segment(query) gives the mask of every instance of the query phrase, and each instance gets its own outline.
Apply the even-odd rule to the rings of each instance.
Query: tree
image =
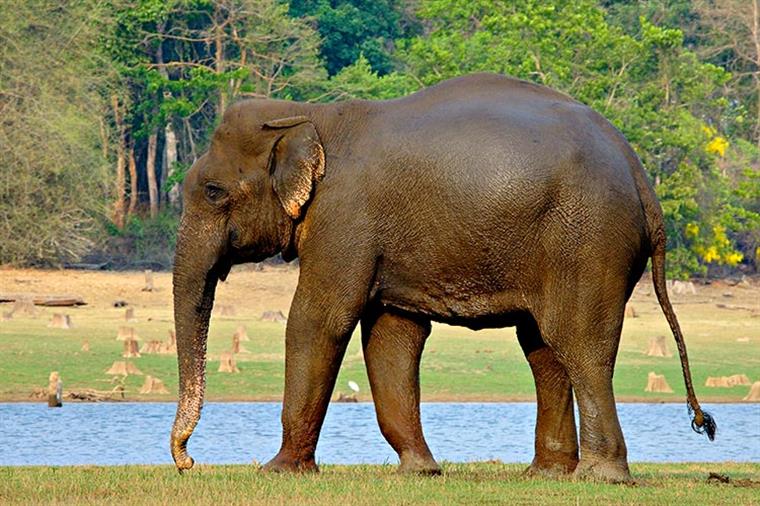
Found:
[[[731,90],[735,93],[735,97],[748,116],[747,121],[741,116],[741,123],[746,124],[754,139],[756,145],[760,150],[760,0],[700,0],[694,3],[700,16],[700,23],[707,28],[708,35],[698,50],[702,56],[713,62],[719,63],[732,73],[733,83]]]
[[[117,29],[105,44],[111,55],[120,65],[130,104],[130,134],[141,154],[137,162],[145,173],[152,217],[158,213],[159,200],[158,183],[162,182],[162,194],[169,192],[181,178],[183,168],[188,168],[198,156],[199,146],[206,143],[210,132],[229,103],[240,97],[293,97],[325,78],[318,56],[318,38],[303,20],[289,18],[286,5],[274,0],[123,0],[117,7]],[[173,159],[175,167],[164,164]],[[171,157],[165,150],[172,148]]]
[[[31,0],[0,10],[0,143],[0,244],[0,262],[31,264],[54,264],[75,260],[92,248],[100,217],[107,212],[106,204],[111,198],[110,176],[103,148],[109,142],[109,129],[100,122],[109,107],[109,101],[98,91],[109,83],[109,65],[97,51],[97,37],[101,30],[109,30],[109,20],[100,3],[86,0],[78,2],[59,1],[54,5],[42,0]]]
[[[420,88],[421,84],[406,75],[394,72],[380,76],[372,68],[366,57],[362,53],[354,64],[345,67],[336,75],[325,84],[325,91],[321,98],[332,100],[365,99],[392,99],[412,93]]]
[[[624,28],[609,23],[605,12],[592,0],[540,2],[524,0],[495,4],[484,0],[423,0],[419,11],[428,33],[401,43],[399,54],[407,72],[426,85],[467,72],[492,71],[532,80],[564,91],[605,115],[625,134],[643,161],[663,205],[672,253],[669,265],[670,275],[682,277],[695,272],[705,272],[708,265],[736,264],[744,258],[737,250],[736,237],[744,224],[728,220],[729,198],[737,182],[720,174],[718,167],[730,142],[719,130],[732,121],[722,89],[731,77],[722,67],[700,61],[697,55],[685,48],[682,30],[654,25],[642,16],[635,27]]]
[[[419,24],[407,7],[411,2],[395,0],[290,0],[290,13],[295,16],[313,16],[322,39],[321,52],[329,75],[335,75],[343,68],[356,62],[361,53],[372,69],[381,76],[393,70],[392,54],[395,39],[413,35],[419,31]]]

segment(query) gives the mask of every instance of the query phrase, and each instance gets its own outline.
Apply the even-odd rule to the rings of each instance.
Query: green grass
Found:
[[[0,503],[5,504],[283,504],[321,505],[456,504],[634,504],[681,505],[698,504],[745,505],[760,504],[760,464],[639,464],[631,467],[638,485],[614,485],[562,479],[527,478],[520,473],[525,466],[496,463],[444,464],[444,475],[439,477],[400,476],[392,466],[324,466],[318,475],[274,475],[262,473],[252,466],[200,466],[180,476],[171,466],[89,467],[0,467]],[[723,484],[706,481],[710,471],[730,476],[731,483]]]
[[[121,360],[122,343],[115,340],[117,327],[124,324],[124,310],[109,307],[109,300],[90,300],[90,305],[80,308],[66,308],[75,326],[70,330],[49,329],[47,324],[54,309],[44,309],[34,318],[20,316],[0,324],[0,400],[26,400],[35,388],[45,387],[50,370],[59,370],[66,391],[89,388],[108,391],[114,386],[105,372],[115,360]],[[532,375],[515,337],[514,329],[471,331],[466,329],[435,324],[421,363],[422,400],[531,400],[535,397]],[[735,289],[734,299],[723,299],[721,294],[674,297],[678,314],[687,339],[693,377],[699,399],[704,402],[740,402],[750,387],[708,388],[703,385],[708,376],[745,374],[753,381],[760,380],[760,319],[749,311],[720,309],[715,303],[729,300],[732,304],[756,306],[760,291],[756,288]],[[210,331],[207,400],[281,400],[284,378],[284,324],[257,321],[258,312],[238,310],[241,317],[213,317]],[[651,336],[666,335],[671,351],[676,351],[667,324],[653,296],[637,293],[631,301],[640,317],[625,321],[614,381],[618,400],[686,402],[678,355],[666,358],[648,357],[643,353]],[[144,379],[141,375],[126,378],[127,398],[133,400],[170,400],[175,398],[177,387],[177,364],[174,355],[144,355],[132,360],[142,372],[161,378],[172,393],[168,395],[140,395],[138,391]],[[165,290],[156,296],[162,301],[136,307],[138,322],[131,324],[143,340],[165,340],[171,327],[170,290]],[[347,381],[356,381],[361,389],[360,400],[371,400],[359,339],[356,334],[351,341],[337,382],[336,392],[348,393]],[[242,344],[249,351],[236,356],[241,374],[217,373],[219,353],[230,348],[232,334],[240,323],[246,325],[251,341]],[[644,393],[648,371],[664,374],[674,393]],[[80,351],[83,339],[89,339],[91,351],[86,353]],[[748,338],[750,342],[737,342],[737,338]]]

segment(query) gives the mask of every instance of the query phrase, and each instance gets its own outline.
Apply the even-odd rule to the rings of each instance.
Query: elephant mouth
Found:
[[[232,249],[230,252],[217,262],[215,269],[218,273],[220,280],[224,281],[226,278],[232,266],[247,263],[259,263],[272,256],[263,253],[253,248],[245,248],[243,249]]]
[[[234,263],[229,255],[224,255],[217,261],[212,270],[213,274],[221,281],[225,281]]]

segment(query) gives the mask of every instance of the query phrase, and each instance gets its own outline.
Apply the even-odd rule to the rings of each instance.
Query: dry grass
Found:
[[[78,308],[42,308],[36,316],[18,316],[0,323],[0,400],[27,400],[34,389],[45,385],[50,370],[61,371],[65,391],[89,388],[105,391],[113,387],[105,372],[121,355],[123,344],[115,339],[119,326],[133,326],[142,343],[152,340],[166,341],[172,325],[171,274],[154,273],[154,292],[143,292],[144,276],[142,272],[55,271],[0,269],[0,291],[42,294],[71,294],[83,297],[89,305]],[[218,289],[217,302],[235,308],[235,316],[213,316],[209,342],[208,397],[215,400],[280,400],[283,382],[284,330],[283,323],[258,321],[263,311],[281,311],[286,315],[299,277],[296,267],[268,267],[262,272],[238,267]],[[752,381],[760,380],[760,282],[752,285],[731,287],[723,283],[697,287],[697,294],[671,295],[687,340],[695,384],[701,400],[740,402],[750,387],[705,388],[706,377],[745,374]],[[436,324],[423,356],[422,375],[423,400],[533,400],[532,376],[517,343],[513,329],[473,331]],[[625,400],[684,402],[684,388],[674,343],[648,281],[644,280],[636,290],[631,302],[638,317],[626,318],[615,377],[617,399]],[[170,395],[138,394],[145,378],[129,376],[125,385],[128,400],[171,400],[177,389],[176,358],[172,355],[145,354],[132,360],[142,372],[164,380]],[[353,339],[348,349],[336,390],[348,393],[346,382],[351,379],[361,385],[360,400],[371,399],[358,338]],[[220,354],[232,347],[232,335],[242,323],[251,339],[243,345],[247,352],[235,356],[241,374],[217,373]],[[664,375],[674,394],[644,392],[649,371]],[[645,354],[652,336],[664,335],[673,357],[650,357]],[[74,328],[66,330],[46,327],[53,312],[70,314]],[[136,322],[125,322],[125,309],[112,307],[116,300],[124,300],[135,309]],[[90,352],[81,351],[83,340],[89,341]],[[11,304],[2,304],[0,310],[9,312]]]

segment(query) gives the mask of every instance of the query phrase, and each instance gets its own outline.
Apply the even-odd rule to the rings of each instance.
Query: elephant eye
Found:
[[[227,195],[227,191],[221,187],[213,183],[207,183],[205,186],[205,193],[206,197],[209,201],[213,203],[217,203],[221,200]]]

